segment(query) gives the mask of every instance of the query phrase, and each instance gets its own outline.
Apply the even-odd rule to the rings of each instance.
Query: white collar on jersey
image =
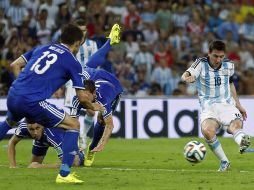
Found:
[[[68,49],[69,51],[69,47],[66,45],[62,43],[59,45],[61,45]]]

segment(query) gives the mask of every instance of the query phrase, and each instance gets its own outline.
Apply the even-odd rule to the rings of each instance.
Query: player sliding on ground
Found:
[[[229,160],[225,154],[219,141],[215,133],[221,128],[225,130],[230,134],[232,134],[235,141],[240,147],[239,151],[242,153],[250,146],[250,136],[244,133],[242,129],[243,127],[243,122],[247,117],[246,111],[240,103],[232,79],[234,72],[234,63],[225,57],[226,50],[226,46],[224,42],[219,40],[215,40],[209,44],[209,52],[207,57],[200,58],[195,61],[188,70],[183,73],[182,80],[188,83],[196,82],[197,89],[201,108],[201,129],[206,141],[213,152],[220,161],[220,166],[218,171],[225,171],[230,168],[230,164]]]
[[[43,164],[43,161],[47,153],[49,147],[53,147],[55,150],[59,159],[62,159],[63,153],[62,146],[65,133],[65,130],[60,128],[46,128],[36,123],[32,124],[28,124],[25,122],[19,123],[19,125],[15,132],[15,133],[9,141],[8,146],[8,156],[9,160],[10,168],[17,168],[16,159],[16,146],[22,139],[26,138],[30,138],[34,139],[33,143],[32,152],[32,157],[30,165],[27,167],[32,168],[60,168],[60,163],[48,164]],[[78,154],[76,154],[74,159],[73,166],[83,166],[84,160],[84,154],[82,151],[78,151]]]

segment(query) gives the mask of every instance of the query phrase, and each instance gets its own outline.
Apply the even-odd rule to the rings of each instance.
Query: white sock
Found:
[[[242,138],[245,134],[242,129],[237,130],[235,133],[234,131],[233,137],[235,141],[238,145],[240,145]]]
[[[226,161],[230,162],[229,161],[226,155],[225,154],[220,142],[219,141],[216,136],[211,140],[209,141],[210,140],[206,140],[206,141],[210,148],[216,156],[220,161]]]
[[[84,124],[84,129],[85,127],[84,132],[87,137],[87,134],[92,126],[93,126],[94,122],[94,117],[92,116],[85,115]]]

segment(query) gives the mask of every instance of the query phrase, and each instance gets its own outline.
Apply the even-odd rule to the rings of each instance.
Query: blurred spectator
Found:
[[[126,52],[131,53],[133,56],[134,58],[137,52],[138,52],[140,48],[139,49],[139,44],[133,40],[133,37],[130,33],[128,36],[127,34],[125,45],[126,48]]]
[[[56,24],[57,28],[61,28],[64,25],[70,22],[71,20],[71,15],[68,9],[68,7],[66,3],[63,3],[59,5],[58,15],[57,13],[56,18]]]
[[[156,83],[152,83],[150,88],[148,90],[148,95],[153,96],[160,96],[164,95],[162,89],[160,85]]]
[[[41,12],[42,10],[46,10],[47,12],[47,17],[48,21],[46,22],[50,22],[54,23],[51,25],[55,26],[55,22],[56,16],[59,10],[59,8],[55,3],[54,5],[53,0],[45,0],[42,2],[44,3],[39,6],[39,11],[37,12]]]
[[[166,32],[170,31],[172,28],[172,15],[170,10],[169,7],[170,6],[167,1],[160,1],[158,4],[159,8],[156,13],[155,16],[156,16],[156,20],[157,26],[159,30],[164,30]]]
[[[143,32],[145,41],[148,43],[152,45],[153,44],[158,40],[159,36],[159,34],[157,30],[156,29],[156,25],[153,23],[147,23],[145,28]]]
[[[39,14],[38,23],[37,21],[36,30],[37,31],[36,35],[40,44],[48,44],[50,42],[51,34],[51,23],[48,23],[47,16],[47,11],[46,9],[42,9]]]
[[[138,25],[141,23],[141,18],[139,14],[136,9],[136,5],[134,4],[130,4],[128,7],[128,14],[125,16],[124,21],[124,25],[126,29],[128,29],[132,27],[133,25],[134,20]]]
[[[154,57],[156,62],[159,63],[161,59],[162,59],[166,60],[167,66],[167,67],[171,67],[173,64],[173,56],[170,50],[169,50],[170,48],[169,47],[171,46],[165,47],[164,43],[160,43],[159,45],[159,49],[156,53],[155,51]]]
[[[174,32],[173,34],[169,36],[169,42],[172,46],[173,47],[177,50],[180,51],[183,44],[184,42],[185,47],[189,47],[190,45],[190,41],[186,34],[185,33],[185,29],[182,27],[176,27]]]
[[[239,29],[239,33],[241,38],[244,40],[252,42],[254,42],[254,14],[248,14],[246,18],[245,19],[244,23],[242,23]]]
[[[172,70],[167,67],[167,63],[165,59],[161,59],[158,64],[157,62],[153,71],[152,70],[151,78],[151,82],[154,82],[160,84],[161,88],[164,89],[169,80],[173,77],[170,76],[172,75],[171,71]]]
[[[133,21],[132,26],[127,30],[123,32],[122,37],[122,38],[125,42],[127,38],[127,36],[132,35],[133,39],[133,41],[138,42],[144,41],[144,35],[142,31],[138,29],[138,23],[137,21]]]
[[[142,12],[140,13],[141,19],[144,25],[145,24],[150,23],[154,23],[156,18],[156,17],[153,11],[153,8],[150,2],[148,1],[144,1],[143,6]]]
[[[11,25],[15,27],[19,27],[21,25],[22,21],[22,19],[26,16],[28,16],[28,13],[27,8],[22,5],[22,0],[12,0],[10,6],[7,10],[6,15],[7,17],[10,21]]]
[[[231,32],[233,40],[236,42],[240,41],[239,40],[239,37],[238,32],[239,28],[238,24],[234,21],[234,16],[233,14],[229,14],[227,17],[227,21],[222,23],[217,29],[217,34],[219,38],[223,40],[225,39],[227,34],[229,33],[227,32]]]
[[[144,42],[142,42],[140,46],[140,51],[135,55],[134,62],[135,67],[136,67],[141,64],[144,64],[146,68],[146,82],[150,82],[150,79],[152,68],[154,64],[154,59],[153,55],[149,52],[148,51],[148,44]]]

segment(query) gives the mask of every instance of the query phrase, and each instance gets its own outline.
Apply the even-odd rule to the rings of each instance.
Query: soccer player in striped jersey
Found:
[[[110,33],[109,38],[103,46],[99,49],[97,49],[97,47],[96,42],[87,38],[86,38],[85,42],[81,45],[77,54],[76,53],[76,57],[82,66],[83,68],[87,67],[94,68],[98,68],[96,67],[101,66],[105,63],[107,54],[110,50],[112,45],[116,44],[120,42],[120,27],[118,24],[114,24],[112,28]],[[79,144],[80,148],[84,150],[87,146],[87,134],[92,126],[94,125],[94,117],[95,113],[93,110],[87,109],[84,121],[84,125],[81,125],[80,128]],[[71,81],[69,81],[66,86],[65,101],[65,106],[70,108],[71,110],[72,106],[72,100],[75,95],[76,95],[75,91],[72,87],[72,85]],[[84,36],[86,36],[87,31],[86,24],[85,20],[81,19],[79,19],[74,22],[80,27],[80,28],[83,32]],[[108,71],[111,72],[112,70],[111,66],[108,66]]]
[[[49,147],[53,147],[55,150],[59,159],[62,159],[63,153],[62,147],[63,139],[65,134],[65,130],[60,128],[45,128],[41,125],[36,123],[32,124],[28,124],[25,122],[21,122],[17,128],[15,133],[9,141],[8,146],[8,153],[10,168],[17,168],[16,161],[16,145],[24,138],[30,138],[34,139],[33,143],[32,152],[32,157],[30,165],[27,167],[32,168],[60,168],[60,163],[52,164],[43,164],[43,161],[47,153]],[[77,150],[78,154],[76,154],[74,159],[73,166],[83,166],[84,160],[84,153]]]
[[[221,127],[230,134],[232,134],[235,141],[240,147],[240,153],[243,153],[247,149],[250,144],[250,136],[244,133],[242,129],[243,127],[243,122],[247,117],[246,111],[242,106],[239,100],[232,80],[232,76],[234,73],[234,63],[225,57],[226,50],[226,46],[224,42],[219,40],[214,40],[209,45],[209,52],[207,57],[197,59],[182,75],[182,80],[188,83],[196,82],[196,84],[201,110],[201,130],[210,148],[220,161],[220,167],[218,171],[225,171],[229,169],[230,165],[229,160],[225,154],[221,145],[217,138],[216,133]]]

